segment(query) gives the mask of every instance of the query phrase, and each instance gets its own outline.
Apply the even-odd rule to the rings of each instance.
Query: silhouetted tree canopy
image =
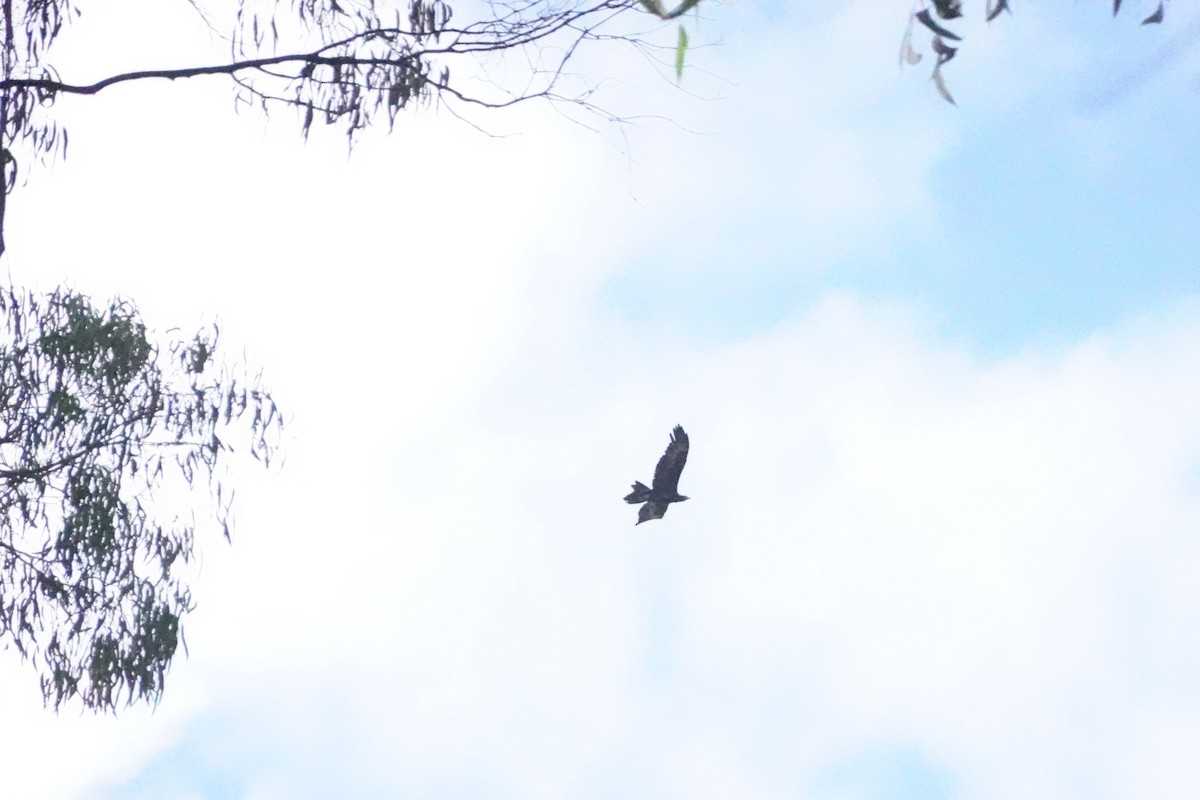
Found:
[[[4,183],[0,198],[0,254],[6,198],[15,185],[22,157],[66,153],[67,133],[51,114],[55,100],[64,94],[95,95],[116,84],[152,79],[222,75],[231,81],[239,102],[295,111],[305,137],[314,124],[341,125],[351,143],[361,131],[385,121],[390,130],[401,110],[436,103],[456,114],[467,108],[501,108],[537,98],[592,110],[592,96],[598,82],[567,68],[585,45],[620,42],[650,50],[645,22],[673,23],[714,4],[685,0],[671,6],[659,0],[415,0],[403,0],[398,7],[367,0],[241,0],[212,14],[191,0],[199,21],[231,44],[228,57],[218,63],[171,69],[147,69],[85,80],[60,74],[48,57],[63,27],[81,15],[78,0],[5,0],[0,5],[0,160]],[[910,19],[901,54],[911,64],[922,58],[913,45],[914,32],[923,31],[936,58],[932,77],[939,92],[952,103],[941,68],[956,55],[961,38],[952,23],[964,15],[965,0],[923,0]],[[679,79],[690,42],[684,25],[679,24],[673,67]],[[983,0],[975,5],[989,22],[1009,8],[1009,0]],[[1162,1],[1142,24],[1160,23],[1165,15]],[[1113,0],[1113,14],[1119,12],[1122,0]]]
[[[699,5],[700,0],[686,0],[669,10],[656,0],[456,0],[453,7],[443,0],[407,0],[399,7],[368,0],[241,0],[212,14],[190,0],[202,23],[231,44],[228,58],[219,63],[172,69],[148,69],[85,80],[59,74],[48,55],[65,26],[80,16],[82,5],[74,0],[5,0],[0,6],[4,27],[0,34],[0,157],[4,172],[4,192],[0,194],[0,253],[5,200],[16,184],[21,157],[66,154],[67,133],[51,114],[55,100],[64,94],[95,95],[112,86],[133,81],[220,75],[231,81],[239,103],[256,104],[265,110],[287,107],[296,112],[305,137],[314,124],[341,125],[352,144],[358,133],[384,121],[390,129],[400,111],[436,102],[455,113],[464,108],[499,108],[538,98],[588,108],[595,84],[580,75],[567,75],[566,66],[584,45],[599,42],[640,42],[630,31],[653,15],[671,21]],[[479,61],[488,56],[504,56],[504,83]],[[681,27],[675,62],[681,71],[687,36]]]
[[[196,523],[179,502],[200,490],[209,526],[230,535],[232,495],[223,468],[236,449],[267,465],[276,449],[281,420],[272,398],[252,380],[216,362],[217,330],[172,342],[164,353],[151,340],[133,305],[120,300],[101,310],[85,297],[62,289],[45,297],[8,290],[0,293],[0,533],[0,643],[14,648],[39,670],[44,700],[56,708],[75,697],[90,709],[114,710],[120,702],[156,701],[162,693],[165,673],[181,641],[181,619],[193,608],[185,568],[192,554]]]

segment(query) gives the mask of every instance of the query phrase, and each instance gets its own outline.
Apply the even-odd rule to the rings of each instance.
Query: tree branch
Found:
[[[145,70],[115,75],[91,84],[78,85],[42,78],[13,78],[0,80],[0,90],[13,89],[33,89],[53,93],[93,95],[110,86],[131,81],[157,78],[173,80],[209,75],[231,75],[250,69],[259,69],[277,64],[297,63],[328,66],[358,64],[378,64],[403,65],[417,56],[401,59],[366,59],[349,56],[323,56],[320,50],[305,54],[292,54],[239,61],[228,64],[174,69]]]

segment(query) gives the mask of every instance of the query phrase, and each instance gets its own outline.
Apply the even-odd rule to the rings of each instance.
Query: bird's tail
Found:
[[[650,489],[639,481],[632,484],[633,491],[624,498],[625,502],[632,504],[636,504],[645,502],[649,500]]]

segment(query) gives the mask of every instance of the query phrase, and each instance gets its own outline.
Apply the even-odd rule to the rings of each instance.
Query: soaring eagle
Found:
[[[689,447],[688,437],[683,428],[677,424],[673,430],[670,441],[664,454],[659,460],[653,476],[652,488],[646,486],[639,481],[632,485],[633,491],[623,499],[629,504],[645,503],[639,511],[637,524],[664,516],[670,503],[684,501],[690,498],[678,494],[678,483],[687,459]]]

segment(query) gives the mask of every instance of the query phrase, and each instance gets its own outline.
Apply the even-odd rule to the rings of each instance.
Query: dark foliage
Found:
[[[162,693],[165,673],[181,641],[181,619],[193,606],[183,569],[192,554],[195,521],[161,498],[187,496],[204,486],[215,505],[210,518],[229,538],[232,500],[221,469],[234,451],[228,440],[239,437],[250,456],[267,466],[275,449],[282,420],[268,392],[216,365],[217,331],[174,343],[160,354],[130,303],[118,301],[101,311],[84,296],[61,290],[47,296],[19,295],[11,288],[0,293],[4,330],[0,355],[0,638],[38,668],[45,701],[56,708],[75,697],[92,710],[115,710],[119,702],[156,701]],[[240,437],[226,431],[241,424]]]
[[[914,49],[912,43],[915,26],[918,22],[930,35],[930,46],[937,58],[931,76],[937,90],[948,103],[955,104],[954,100],[947,88],[941,68],[955,56],[959,48],[948,45],[947,41],[961,41],[961,37],[946,26],[944,22],[962,17],[963,0],[924,0],[922,8],[912,14],[901,45],[901,59],[909,64],[917,64],[921,59],[921,54]],[[986,0],[984,12],[986,21],[990,23],[1005,11],[1012,13],[1008,0]],[[1141,25],[1161,23],[1164,18],[1165,0],[1159,0],[1153,13],[1142,20]],[[1113,0],[1113,16],[1117,16],[1123,0]]]
[[[213,21],[193,3],[203,22],[232,45],[229,59],[223,63],[171,69],[149,69],[113,75],[91,83],[74,83],[62,78],[45,58],[66,23],[80,14],[71,0],[0,0],[4,28],[0,45],[0,159],[4,183],[0,198],[0,254],[4,248],[2,233],[5,200],[17,183],[18,150],[42,158],[67,151],[67,134],[48,114],[56,99],[65,94],[94,95],[115,84],[139,80],[221,75],[232,81],[239,104],[254,104],[266,111],[283,106],[296,112],[305,138],[314,124],[340,125],[352,145],[359,132],[385,121],[390,130],[401,110],[437,103],[456,115],[466,108],[501,108],[537,98],[597,112],[590,100],[596,84],[568,71],[566,66],[586,42],[621,42],[640,46],[632,24],[617,24],[632,12],[643,21],[649,12],[669,21],[696,7],[700,0],[687,0],[668,12],[654,0],[494,0],[469,7],[485,11],[476,19],[458,23],[451,5],[443,0],[407,0],[399,7],[370,0],[239,0],[223,21]],[[510,58],[494,74],[506,76],[506,83],[492,79],[483,61],[498,56]],[[687,41],[675,54],[678,70]]]

